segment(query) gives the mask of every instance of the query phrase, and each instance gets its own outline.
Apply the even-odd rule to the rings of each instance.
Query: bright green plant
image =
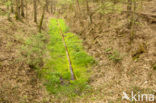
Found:
[[[50,57],[47,61],[45,67],[49,69],[43,69],[43,76],[46,80],[45,84],[49,92],[50,91],[52,93],[59,94],[59,93],[70,96],[74,96],[79,94],[89,86],[87,84],[90,73],[88,71],[89,68],[94,62],[93,58],[87,54],[84,50],[82,46],[82,42],[78,36],[72,33],[69,33],[68,31],[69,29],[65,23],[63,19],[52,19],[51,18],[49,27],[50,41],[47,47],[49,51]],[[76,78],[74,81],[70,80],[71,77],[65,48],[63,43],[62,38],[60,34],[60,29],[61,29],[64,35],[65,39],[69,52],[74,70],[74,71]],[[59,21],[59,26],[58,24]]]

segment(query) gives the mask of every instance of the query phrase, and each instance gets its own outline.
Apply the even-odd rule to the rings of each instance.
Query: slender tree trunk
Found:
[[[46,11],[49,12],[49,0],[46,0]]]
[[[25,2],[25,3],[26,15],[25,17],[27,20],[28,16],[28,12],[27,8],[28,10],[27,4],[27,0]]]
[[[86,4],[87,14],[89,14],[89,7],[88,0],[86,0]]]
[[[11,5],[7,5],[8,11],[7,17],[10,22],[11,20],[10,15],[11,11],[10,7],[11,9]]]
[[[130,19],[130,23],[131,35],[131,39],[130,37],[131,41],[134,39],[135,32],[134,28],[136,20],[135,16],[136,8],[136,0],[132,0],[132,9],[131,7],[132,11]]]
[[[73,70],[72,63],[69,52],[68,48],[66,44],[63,32],[61,28],[60,28],[60,32],[64,45],[66,52],[67,57],[69,65],[69,67],[71,75],[71,80],[76,80],[76,78]],[[58,27],[60,27],[60,25],[58,21]]]
[[[45,13],[46,5],[43,7],[43,10],[40,22],[39,27],[39,31],[41,34],[42,26],[43,22]]]
[[[20,0],[16,0],[16,10],[15,14],[16,20],[20,20],[20,7],[19,3],[20,5]]]
[[[127,5],[128,17],[131,15],[132,7],[133,4],[132,0],[128,0]]]
[[[13,4],[13,0],[11,0],[11,13],[15,12],[14,11]]]
[[[79,13],[80,11],[80,9],[79,0],[76,0],[76,3],[77,7]]]
[[[128,0],[127,6],[127,10],[130,11],[131,11],[132,7],[132,0]]]
[[[133,5],[133,0],[128,0],[127,5],[127,13],[128,11],[127,17],[130,22],[129,21],[128,29],[131,29],[132,25],[132,11],[133,13],[132,9]]]
[[[25,0],[21,0],[21,16],[24,17],[25,17],[24,10],[24,2],[23,1]]]
[[[9,6],[11,5],[7,4],[6,7],[7,10],[9,10]],[[10,1],[7,0],[4,2],[8,3]]]
[[[53,12],[53,6],[51,1],[51,7],[50,5],[51,13],[52,15]]]
[[[8,13],[8,20],[11,21],[10,14],[10,10]]]
[[[87,13],[89,17],[90,23],[92,23],[92,15],[90,11],[89,6],[88,0],[86,0],[86,5]]]
[[[33,0],[34,8],[34,22],[38,23],[37,22],[37,0]]]
[[[51,0],[50,3],[50,11],[52,15],[53,12],[53,1]]]

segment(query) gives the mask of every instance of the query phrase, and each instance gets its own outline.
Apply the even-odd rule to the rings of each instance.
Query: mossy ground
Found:
[[[82,42],[80,38],[76,35],[72,33],[68,32],[69,29],[65,23],[63,19],[52,19],[50,20],[49,29],[49,33],[50,37],[49,42],[47,46],[49,52],[50,58],[46,60],[46,62],[43,70],[42,71],[43,76],[46,80],[45,84],[49,92],[55,94],[60,94],[66,96],[74,96],[79,95],[83,92],[82,91],[89,89],[90,87],[88,84],[88,80],[90,76],[91,72],[88,72],[91,70],[89,70],[92,64],[96,63],[95,62],[93,58],[87,54],[82,45]],[[63,32],[63,34],[65,37],[65,41],[67,45],[69,52],[71,58],[72,64],[76,78],[76,80],[70,80],[71,77],[68,60],[66,55],[66,51],[62,40],[61,34],[59,33]]]

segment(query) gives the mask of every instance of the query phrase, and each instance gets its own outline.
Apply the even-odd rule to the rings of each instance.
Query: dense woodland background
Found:
[[[0,103],[130,103],[126,100],[122,100],[122,92],[124,91],[130,95],[132,90],[135,93],[156,94],[156,0],[0,0]]]

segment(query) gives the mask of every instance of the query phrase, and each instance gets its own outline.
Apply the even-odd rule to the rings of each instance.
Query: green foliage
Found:
[[[121,55],[120,54],[117,50],[112,50],[112,48],[109,48],[105,50],[105,52],[110,60],[114,61],[116,63],[120,62],[122,59]]]
[[[112,60],[117,63],[118,62],[122,59],[121,58],[119,52],[115,51],[113,51],[113,52],[110,56],[109,54],[109,59]]]
[[[156,69],[156,64],[152,64],[154,65],[152,66],[155,71]]]
[[[78,95],[84,90],[87,88],[88,88],[87,82],[90,74],[88,71],[89,68],[94,62],[93,58],[86,53],[83,49],[81,41],[77,35],[68,32],[69,29],[65,23],[63,19],[51,19],[50,22],[49,28],[50,28],[49,32],[50,36],[50,41],[47,47],[49,51],[49,53],[51,57],[47,60],[45,67],[49,69],[43,69],[42,72],[44,79],[45,77],[46,82],[45,84],[47,88],[47,90],[51,92],[52,93],[57,94],[59,95],[60,93],[65,96],[67,95],[69,96],[73,96]],[[60,32],[62,31],[65,37],[65,39],[71,58],[72,63],[77,80],[73,81],[70,80],[70,72],[68,62],[64,45],[62,41],[62,38]]]
[[[26,63],[33,68],[40,68],[41,66],[42,64],[43,66],[43,56],[45,52],[45,43],[44,43],[46,38],[45,37],[43,34],[35,34],[37,35],[33,35],[25,40],[24,45],[20,48],[22,49],[21,52],[22,56],[24,56],[23,60],[24,58],[26,62]]]
[[[116,12],[119,13],[123,10],[122,9],[123,5],[120,3],[115,4],[111,1],[110,0],[103,2],[100,6],[99,12],[103,14],[107,14]]]
[[[61,5],[69,4],[73,4],[75,2],[72,0],[59,0],[58,4]]]
[[[9,1],[5,2],[6,7],[7,6],[10,6],[11,5],[11,1]]]
[[[50,22],[49,29],[50,27],[49,34],[49,42],[47,42],[47,39],[45,34],[39,34],[33,35],[30,37],[26,37],[25,41],[22,46],[21,49],[22,60],[26,61],[27,64],[38,72],[38,76],[44,79],[45,81],[45,85],[48,91],[51,93],[63,96],[67,96],[71,97],[82,94],[82,91],[87,90],[90,88],[87,83],[89,77],[91,73],[88,72],[91,65],[95,62],[92,57],[87,54],[84,50],[82,44],[82,42],[79,37],[72,33],[67,32],[69,29],[65,23],[64,20],[60,19],[51,19]],[[71,78],[68,62],[64,45],[62,41],[62,38],[60,34],[60,31],[62,31],[65,37],[65,39],[71,58],[72,63],[77,80],[74,81],[70,80]]]

